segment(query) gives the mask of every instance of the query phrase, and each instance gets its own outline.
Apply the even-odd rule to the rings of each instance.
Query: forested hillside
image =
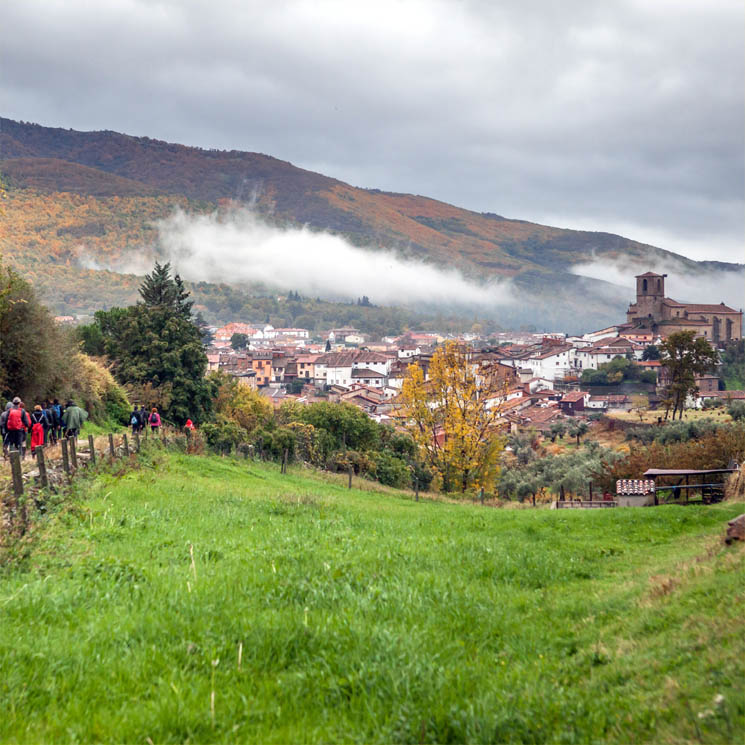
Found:
[[[627,300],[610,285],[570,274],[571,265],[596,257],[653,260],[673,259],[695,271],[697,263],[617,235],[557,229],[487,213],[477,213],[420,196],[357,188],[260,153],[206,150],[111,132],[80,132],[0,119],[0,170],[6,185],[5,214],[0,235],[0,253],[40,289],[51,306],[60,312],[85,311],[131,299],[134,281],[126,271],[144,272],[143,254],[158,248],[157,221],[171,215],[176,208],[199,214],[246,203],[277,225],[301,225],[342,235],[352,244],[394,250],[406,257],[459,268],[466,276],[481,280],[490,277],[510,278],[526,301],[521,307],[499,312],[502,326],[529,324],[542,328],[577,325],[579,316],[588,327],[619,320]],[[115,273],[94,271],[100,268],[115,268]]]

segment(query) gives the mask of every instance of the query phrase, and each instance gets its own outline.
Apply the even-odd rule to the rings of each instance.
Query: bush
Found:
[[[408,488],[411,483],[411,472],[406,462],[387,451],[383,451],[373,454],[375,468],[374,473],[377,480],[382,484],[398,488]]]
[[[209,446],[218,453],[229,453],[241,443],[245,441],[245,433],[243,429],[234,422],[220,415],[219,414],[215,421],[203,425],[202,432]]]
[[[736,400],[729,403],[727,407],[727,411],[734,421],[739,421],[745,419],[745,401]]]

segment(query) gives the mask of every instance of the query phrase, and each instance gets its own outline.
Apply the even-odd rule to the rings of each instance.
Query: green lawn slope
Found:
[[[77,483],[77,494],[40,522],[26,556],[4,566],[0,575],[0,737],[1,742],[497,742],[742,742],[744,728],[743,548],[721,545],[724,522],[743,511],[743,505],[585,511],[514,510],[411,500],[410,495],[356,490],[298,469],[283,477],[274,466],[227,459],[169,455],[153,465],[118,476],[105,475]]]

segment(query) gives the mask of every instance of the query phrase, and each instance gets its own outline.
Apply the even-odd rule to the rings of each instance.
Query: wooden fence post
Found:
[[[65,473],[69,478],[70,475],[70,467],[68,445],[68,440],[65,436],[61,440],[61,447],[62,455],[63,469]]]
[[[348,489],[352,489],[352,481],[354,470],[353,466],[350,465],[348,471]]]
[[[128,438],[126,433],[124,433],[123,436],[123,445],[124,457],[127,458],[129,457],[129,451]]]
[[[115,457],[115,451],[113,435],[114,434],[110,433],[109,432],[108,437],[110,456],[113,460]]]
[[[418,502],[419,500],[419,483],[418,478],[415,474],[414,479],[415,497],[415,501]]]
[[[591,481],[589,483],[589,500],[592,501],[593,501],[593,485]]]
[[[9,452],[12,478],[13,491],[16,501],[23,496],[23,486],[21,460],[21,455],[19,451],[14,450]]]
[[[48,477],[45,458],[44,447],[37,447],[36,450],[37,461],[39,472],[40,485],[44,489],[49,487]]]
[[[286,447],[284,450],[283,457],[281,473],[286,474],[287,472],[288,450]]]
[[[93,435],[89,435],[88,438],[90,457],[90,464],[95,465],[96,461],[95,444]]]
[[[78,465],[76,447],[76,438],[74,437],[69,438],[71,467],[74,472],[78,470]]]
[[[484,487],[481,487],[480,492],[480,503],[483,507],[484,501]]]

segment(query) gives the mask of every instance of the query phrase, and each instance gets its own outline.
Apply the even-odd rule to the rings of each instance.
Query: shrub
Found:
[[[381,451],[373,454],[375,468],[374,473],[377,480],[384,485],[400,488],[409,488],[411,481],[411,472],[406,462],[387,451]]]

